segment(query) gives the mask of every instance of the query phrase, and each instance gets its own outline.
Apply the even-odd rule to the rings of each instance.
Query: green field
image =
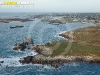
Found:
[[[58,55],[86,55],[93,54],[99,56],[100,56],[100,47],[91,46],[87,45],[83,45],[76,43],[71,43],[71,45],[72,46],[68,49],[66,49],[70,46],[67,44],[70,44],[70,42],[69,42],[65,40],[64,41],[52,42],[52,44],[48,45],[47,46],[52,48],[53,50],[53,54],[51,54],[55,56]],[[61,44],[58,46],[57,47],[55,50],[54,48],[57,44]]]
[[[66,40],[61,41],[53,42],[49,45],[47,45],[47,46],[52,48],[53,50],[53,54],[51,54],[55,56],[56,55],[92,55],[90,54],[100,56],[100,26],[91,26],[89,27],[88,27],[77,29],[72,32],[74,32],[73,35],[73,40],[77,42],[69,42]],[[66,35],[68,35],[69,32],[65,32],[67,33],[63,33]]]

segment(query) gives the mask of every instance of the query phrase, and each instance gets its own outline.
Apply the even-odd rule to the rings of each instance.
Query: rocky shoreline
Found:
[[[84,56],[53,56],[55,57],[49,56],[44,56],[39,54],[34,56],[30,56],[24,57],[24,58],[19,60],[20,63],[25,64],[30,64],[28,63],[36,64],[49,65],[50,65],[57,68],[58,67],[60,66],[58,65],[64,64],[62,63],[75,62],[85,62],[92,63],[96,63],[100,64],[100,57],[94,56],[88,56],[90,55]]]

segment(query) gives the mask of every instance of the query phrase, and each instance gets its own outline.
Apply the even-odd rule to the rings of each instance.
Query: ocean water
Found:
[[[0,61],[4,61],[5,62],[1,64],[0,69],[0,75],[99,75],[100,69],[99,71],[100,65],[98,64],[91,64],[83,62],[80,63],[78,62],[65,63],[61,65],[57,68],[51,67],[50,65],[32,64],[30,64],[32,63],[23,65],[17,61],[19,60],[19,59],[26,56],[31,55],[36,55],[37,53],[27,49],[23,52],[19,51],[13,51],[12,49],[15,43],[23,42],[24,38],[32,38],[34,39],[34,43],[37,44],[43,45],[50,41],[53,41],[64,40],[65,38],[58,36],[58,34],[63,32],[73,30],[79,28],[81,28],[89,26],[96,26],[93,24],[88,24],[90,23],[85,24],[77,23],[71,23],[56,25],[48,24],[48,22],[41,22],[41,19],[33,19],[36,21],[22,22],[13,22],[0,24]],[[10,18],[15,17],[24,18],[28,18],[30,14],[31,15],[35,15],[37,13],[0,13],[0,17],[3,18]],[[15,26],[17,25],[22,25],[25,27],[21,28],[10,29],[10,26]]]

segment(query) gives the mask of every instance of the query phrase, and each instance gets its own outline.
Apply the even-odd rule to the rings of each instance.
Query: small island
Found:
[[[11,26],[10,29],[19,28],[23,28],[25,26],[21,26],[17,25],[18,26]]]
[[[0,23],[8,23],[14,21],[25,22],[30,21],[34,21],[27,18],[0,18]]]

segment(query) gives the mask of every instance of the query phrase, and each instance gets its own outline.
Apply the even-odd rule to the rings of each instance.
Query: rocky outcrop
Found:
[[[28,64],[32,62],[33,56],[29,56],[25,57],[22,59],[18,61],[21,62],[23,64]]]
[[[72,40],[74,36],[73,36],[71,32],[70,33],[68,32],[64,33],[58,35],[61,36],[70,40],[71,38]]]
[[[25,38],[23,42],[25,45],[32,44],[34,44],[34,42],[32,38],[27,39]]]
[[[40,54],[45,55],[51,55],[53,51],[50,47],[42,46],[38,45],[33,45],[35,46],[28,47],[30,48],[28,49],[35,50]]]
[[[53,51],[50,47],[43,46],[39,45],[34,45],[34,42],[32,38],[27,39],[25,38],[23,42],[16,44],[15,45],[13,48],[13,50],[19,50],[24,51],[25,48],[27,48],[31,50],[36,50],[39,54],[46,55],[51,55]]]
[[[24,41],[20,43],[14,45],[13,50],[19,50],[24,51],[25,47],[26,49],[28,44],[29,45],[32,44],[33,46],[33,39],[31,38],[27,39],[24,39]]]
[[[13,48],[13,50],[18,50],[25,51],[23,50],[27,47],[26,46],[22,41],[21,43],[15,44]]]

